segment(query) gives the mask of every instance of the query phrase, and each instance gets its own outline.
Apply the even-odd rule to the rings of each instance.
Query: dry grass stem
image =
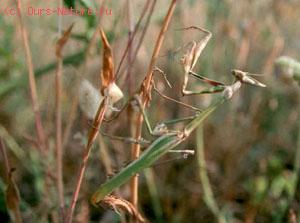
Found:
[[[28,76],[29,80],[30,92],[31,102],[35,118],[35,123],[38,141],[39,143],[39,149],[44,153],[46,152],[47,148],[46,138],[42,124],[38,100],[34,70],[31,53],[29,45],[28,37],[26,28],[25,27],[22,16],[22,8],[20,0],[15,0],[15,2],[17,6],[17,12],[18,10],[17,16],[21,32],[24,50],[25,50],[25,56],[27,64],[28,70]]]
[[[93,122],[93,124],[89,132],[87,145],[86,145],[83,156],[82,163],[80,167],[78,177],[76,183],[75,189],[73,194],[66,222],[71,223],[73,218],[75,208],[78,198],[82,183],[84,175],[87,165],[92,146],[98,134],[98,131],[102,122],[104,118],[105,113],[107,109],[108,102],[108,98],[106,96],[100,105],[97,113]]]
[[[133,26],[132,21],[130,13],[128,13],[128,16],[130,32],[129,38],[125,49],[123,53],[119,64],[116,70],[116,76],[117,78],[120,71],[120,70],[125,59],[127,54],[132,47],[132,44],[135,37],[143,19],[149,6],[150,1],[146,1],[145,5],[137,23],[133,29]],[[127,4],[128,9],[126,10],[129,10],[130,6],[130,1],[128,1]]]
[[[142,103],[143,108],[145,108],[151,98],[150,94],[153,77],[153,71],[155,67],[156,61],[158,56],[167,30],[172,16],[174,12],[177,1],[176,0],[172,0],[168,10],[167,15],[166,15],[154,48],[150,63],[144,80],[141,87],[140,92]],[[138,176],[134,176],[131,181],[131,201],[134,206],[137,207],[138,201]],[[134,137],[136,141],[141,139],[141,135],[143,119],[143,114],[139,113],[136,118],[135,123],[135,133]],[[132,158],[133,160],[138,158],[140,154],[140,145],[135,143],[132,147]]]
[[[56,45],[56,49],[55,53],[57,58],[57,67],[55,75],[55,116],[56,122],[55,120],[56,130],[56,164],[57,176],[56,176],[58,196],[59,200],[60,213],[62,221],[64,222],[64,208],[65,204],[64,199],[64,195],[63,172],[63,158],[62,125],[61,108],[62,86],[63,64],[63,58],[62,53],[63,49],[69,38],[73,27],[72,24],[63,34],[61,38],[57,41]]]
[[[150,8],[145,25],[142,31],[141,37],[140,37],[136,47],[132,55],[131,63],[127,64],[126,65],[122,70],[116,73],[117,80],[118,79],[119,79],[128,67],[133,66],[134,63],[136,59],[138,53],[141,47],[147,31],[153,14],[155,5],[157,0],[153,0],[151,5]]]

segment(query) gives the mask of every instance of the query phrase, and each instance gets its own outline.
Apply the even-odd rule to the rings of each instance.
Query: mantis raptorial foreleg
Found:
[[[205,89],[198,91],[187,91],[187,94],[184,95],[190,95],[205,94],[210,94],[222,92],[225,88],[225,86],[218,86],[214,87],[206,88]]]
[[[188,95],[193,94],[193,92],[186,89],[187,87],[188,82],[190,73],[193,69],[201,54],[201,53],[213,35],[207,30],[197,27],[193,26],[191,27],[184,28],[185,30],[192,29],[196,29],[204,33],[205,33],[205,37],[198,42],[194,42],[196,41],[191,42],[191,46],[187,53],[182,57],[181,61],[183,66],[184,72],[184,79],[182,87],[182,94],[184,95]]]
[[[202,110],[198,108],[185,103],[177,100],[166,95],[161,92],[156,86],[154,79],[153,80],[153,88],[156,93],[165,99],[169,101],[174,102],[178,104],[187,108],[189,108],[197,111],[201,111]],[[172,87],[169,81],[168,81],[166,73],[162,70],[159,68],[157,67],[153,70],[156,72],[162,75],[166,83],[169,88],[173,88]]]
[[[198,79],[199,79],[204,82],[210,84],[208,85],[217,86],[225,86],[225,84],[214,80],[208,78],[202,75],[198,74],[193,71],[189,71],[189,74]]]

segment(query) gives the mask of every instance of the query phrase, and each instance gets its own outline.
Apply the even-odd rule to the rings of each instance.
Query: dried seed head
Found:
[[[61,57],[62,56],[61,53],[62,55],[62,50],[64,46],[67,42],[68,41],[71,34],[71,32],[73,28],[74,24],[72,24],[63,34],[61,38],[57,41],[56,46],[56,55],[57,57]]]
[[[102,84],[102,90],[103,90],[109,86],[113,81],[114,83],[114,64],[112,52],[111,48],[106,36],[105,32],[101,29],[100,30],[101,38],[103,46],[103,66],[100,76]]]
[[[103,99],[103,95],[102,97],[99,92],[89,81],[85,80],[83,80],[80,85],[79,88],[79,104],[81,109],[87,117],[87,118],[92,119],[94,118],[97,112],[98,108],[100,104]]]
[[[115,84],[114,64],[112,51],[110,45],[104,32],[101,28],[100,31],[103,47],[103,66],[100,77],[101,77],[101,81],[102,85],[101,94],[104,96],[108,96],[109,98],[109,105],[111,106],[122,98],[123,98],[123,94],[119,87]]]

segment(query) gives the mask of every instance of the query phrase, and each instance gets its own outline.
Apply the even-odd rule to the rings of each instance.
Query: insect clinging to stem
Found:
[[[184,55],[182,62],[184,73],[184,81],[182,87],[182,91],[183,95],[210,94],[221,93],[216,99],[216,101],[200,112],[199,111],[193,116],[183,118],[179,118],[169,123],[183,122],[189,121],[181,130],[170,130],[166,128],[167,122],[161,122],[152,130],[148,117],[142,105],[141,94],[135,94],[131,100],[135,101],[143,116],[148,130],[151,134],[157,137],[142,153],[139,158],[133,161],[125,167],[119,172],[100,186],[97,191],[93,195],[91,201],[96,206],[101,205],[102,200],[116,189],[128,181],[132,177],[146,168],[150,167],[161,157],[170,151],[176,151],[175,148],[189,137],[193,131],[199,127],[205,119],[225,101],[229,99],[239,90],[241,86],[245,84],[260,87],[265,87],[267,86],[252,77],[257,76],[240,70],[232,70],[231,72],[234,77],[234,80],[232,84],[225,84],[195,73],[192,69],[211,36],[211,33],[201,28],[193,27],[189,27],[189,28],[201,30],[207,34],[204,40],[194,44],[190,51]],[[192,91],[186,90],[189,74],[197,78],[203,82],[209,84],[211,87],[201,91]],[[150,91],[145,93],[150,95]],[[163,129],[160,133],[159,129]]]

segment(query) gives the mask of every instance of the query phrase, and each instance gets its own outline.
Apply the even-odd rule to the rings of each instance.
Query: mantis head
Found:
[[[234,70],[231,70],[232,75],[235,77],[236,81],[240,81],[242,83],[248,84],[260,87],[266,87],[266,85],[253,78],[252,76],[260,76],[257,74],[251,74],[247,72],[242,71],[237,69],[232,69]]]

